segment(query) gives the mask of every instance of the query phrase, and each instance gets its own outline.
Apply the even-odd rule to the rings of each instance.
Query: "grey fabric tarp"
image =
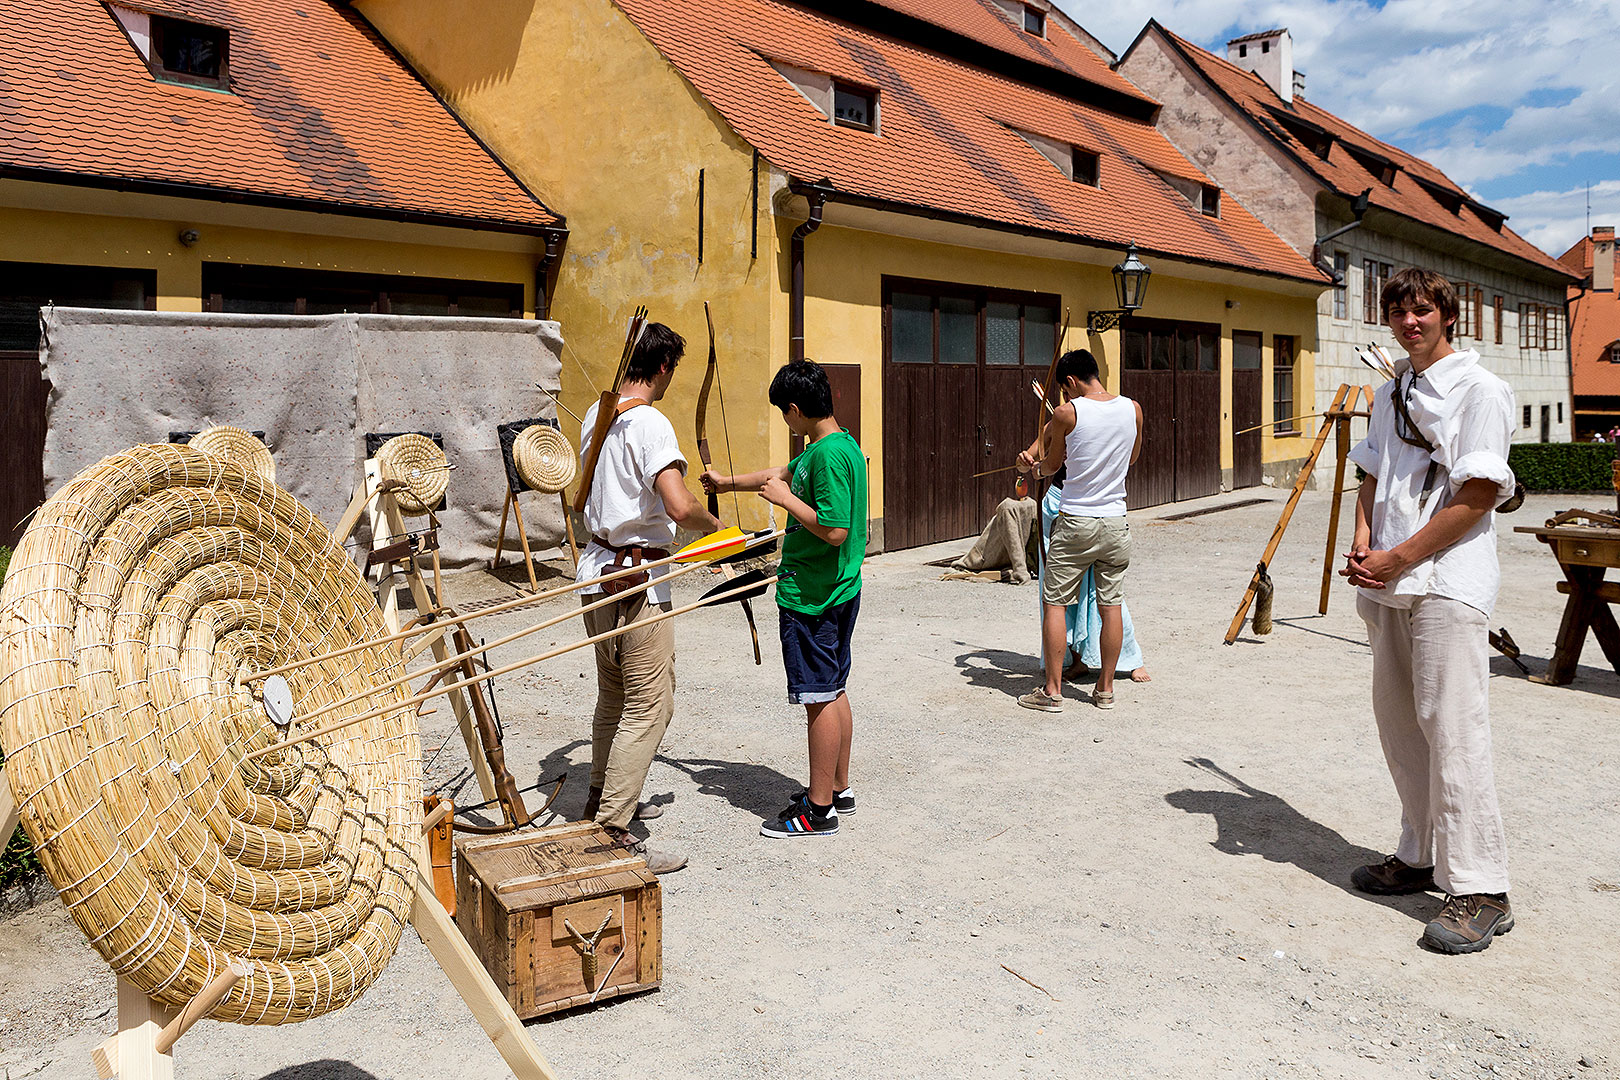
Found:
[[[555,321],[371,315],[279,316],[60,308],[43,309],[41,357],[50,390],[44,463],[47,494],[108,454],[145,442],[167,442],[170,433],[228,424],[263,433],[276,461],[277,481],[329,525],[337,523],[359,480],[366,433],[416,431],[441,433],[452,470],[440,535],[445,565],[469,565],[492,555],[506,486],[496,427],[509,419],[556,416],[554,402],[536,386],[559,390],[561,333]],[[557,497],[525,493],[523,509],[531,543],[543,551],[563,542],[561,507]],[[516,544],[515,523],[507,522],[507,548]]]

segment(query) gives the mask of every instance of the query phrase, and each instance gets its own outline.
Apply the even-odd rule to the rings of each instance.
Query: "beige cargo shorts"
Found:
[[[1100,518],[1059,514],[1052,528],[1044,577],[1043,600],[1048,604],[1067,606],[1076,602],[1086,569],[1093,569],[1098,605],[1117,605],[1123,603],[1123,579],[1130,560],[1131,542],[1127,519],[1123,516]]]

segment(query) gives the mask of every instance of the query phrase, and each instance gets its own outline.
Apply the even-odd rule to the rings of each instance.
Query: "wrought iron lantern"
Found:
[[[1135,245],[1131,243],[1123,261],[1112,269],[1119,308],[1112,310],[1092,311],[1088,313],[1087,328],[1089,332],[1100,333],[1115,329],[1123,316],[1133,313],[1142,307],[1151,270],[1137,255]]]

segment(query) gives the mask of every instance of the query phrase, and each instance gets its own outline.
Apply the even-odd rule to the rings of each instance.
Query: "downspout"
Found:
[[[1323,263],[1322,245],[1335,238],[1360,227],[1370,204],[1371,187],[1353,199],[1351,207],[1354,220],[1349,224],[1317,238],[1314,243],[1310,259],[1311,263],[1329,276],[1336,287],[1344,284],[1343,275],[1329,262]]]
[[[820,227],[825,203],[837,193],[828,179],[812,184],[790,182],[788,190],[807,199],[809,206],[809,218],[796,227],[791,236],[790,252],[791,270],[790,324],[790,360],[804,360],[805,342],[804,299],[805,295],[804,256],[804,239]]]
[[[559,257],[566,233],[559,230],[548,230],[545,234],[545,248],[536,270],[536,318],[549,320],[551,304],[550,285],[552,273]]]

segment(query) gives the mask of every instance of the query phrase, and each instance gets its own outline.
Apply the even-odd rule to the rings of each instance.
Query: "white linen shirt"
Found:
[[[685,475],[687,466],[671,422],[652,406],[640,406],[628,410],[614,419],[603,441],[603,449],[583,514],[587,530],[619,548],[638,545],[670,549],[677,530],[653,484],[660,471],[674,464]],[[611,571],[615,553],[592,541],[581,553],[575,581],[585,581]],[[584,417],[581,436],[581,470],[589,455],[598,406],[594,404]],[[670,601],[669,585],[656,584],[648,592],[649,602],[662,604]],[[602,593],[601,585],[580,589],[581,596]],[[649,571],[655,580],[668,572],[668,566]]]
[[[1395,361],[1396,377],[1377,389],[1367,437],[1350,452],[1349,457],[1377,482],[1372,512],[1370,548],[1389,551],[1419,531],[1471,479],[1489,479],[1497,485],[1497,504],[1511,496],[1516,482],[1506,459],[1513,429],[1514,397],[1510,386],[1480,365],[1476,350],[1461,350],[1441,358],[1420,374],[1414,374],[1408,356]],[[1456,600],[1489,614],[1494,604],[1500,580],[1493,511],[1487,513],[1456,542],[1413,565],[1383,589],[1360,589],[1371,602],[1407,609],[1419,598],[1432,595]],[[1431,454],[1398,438],[1393,394],[1409,389],[1408,410],[1415,426],[1435,448]],[[1419,502],[1430,460],[1440,466],[1426,507]]]

